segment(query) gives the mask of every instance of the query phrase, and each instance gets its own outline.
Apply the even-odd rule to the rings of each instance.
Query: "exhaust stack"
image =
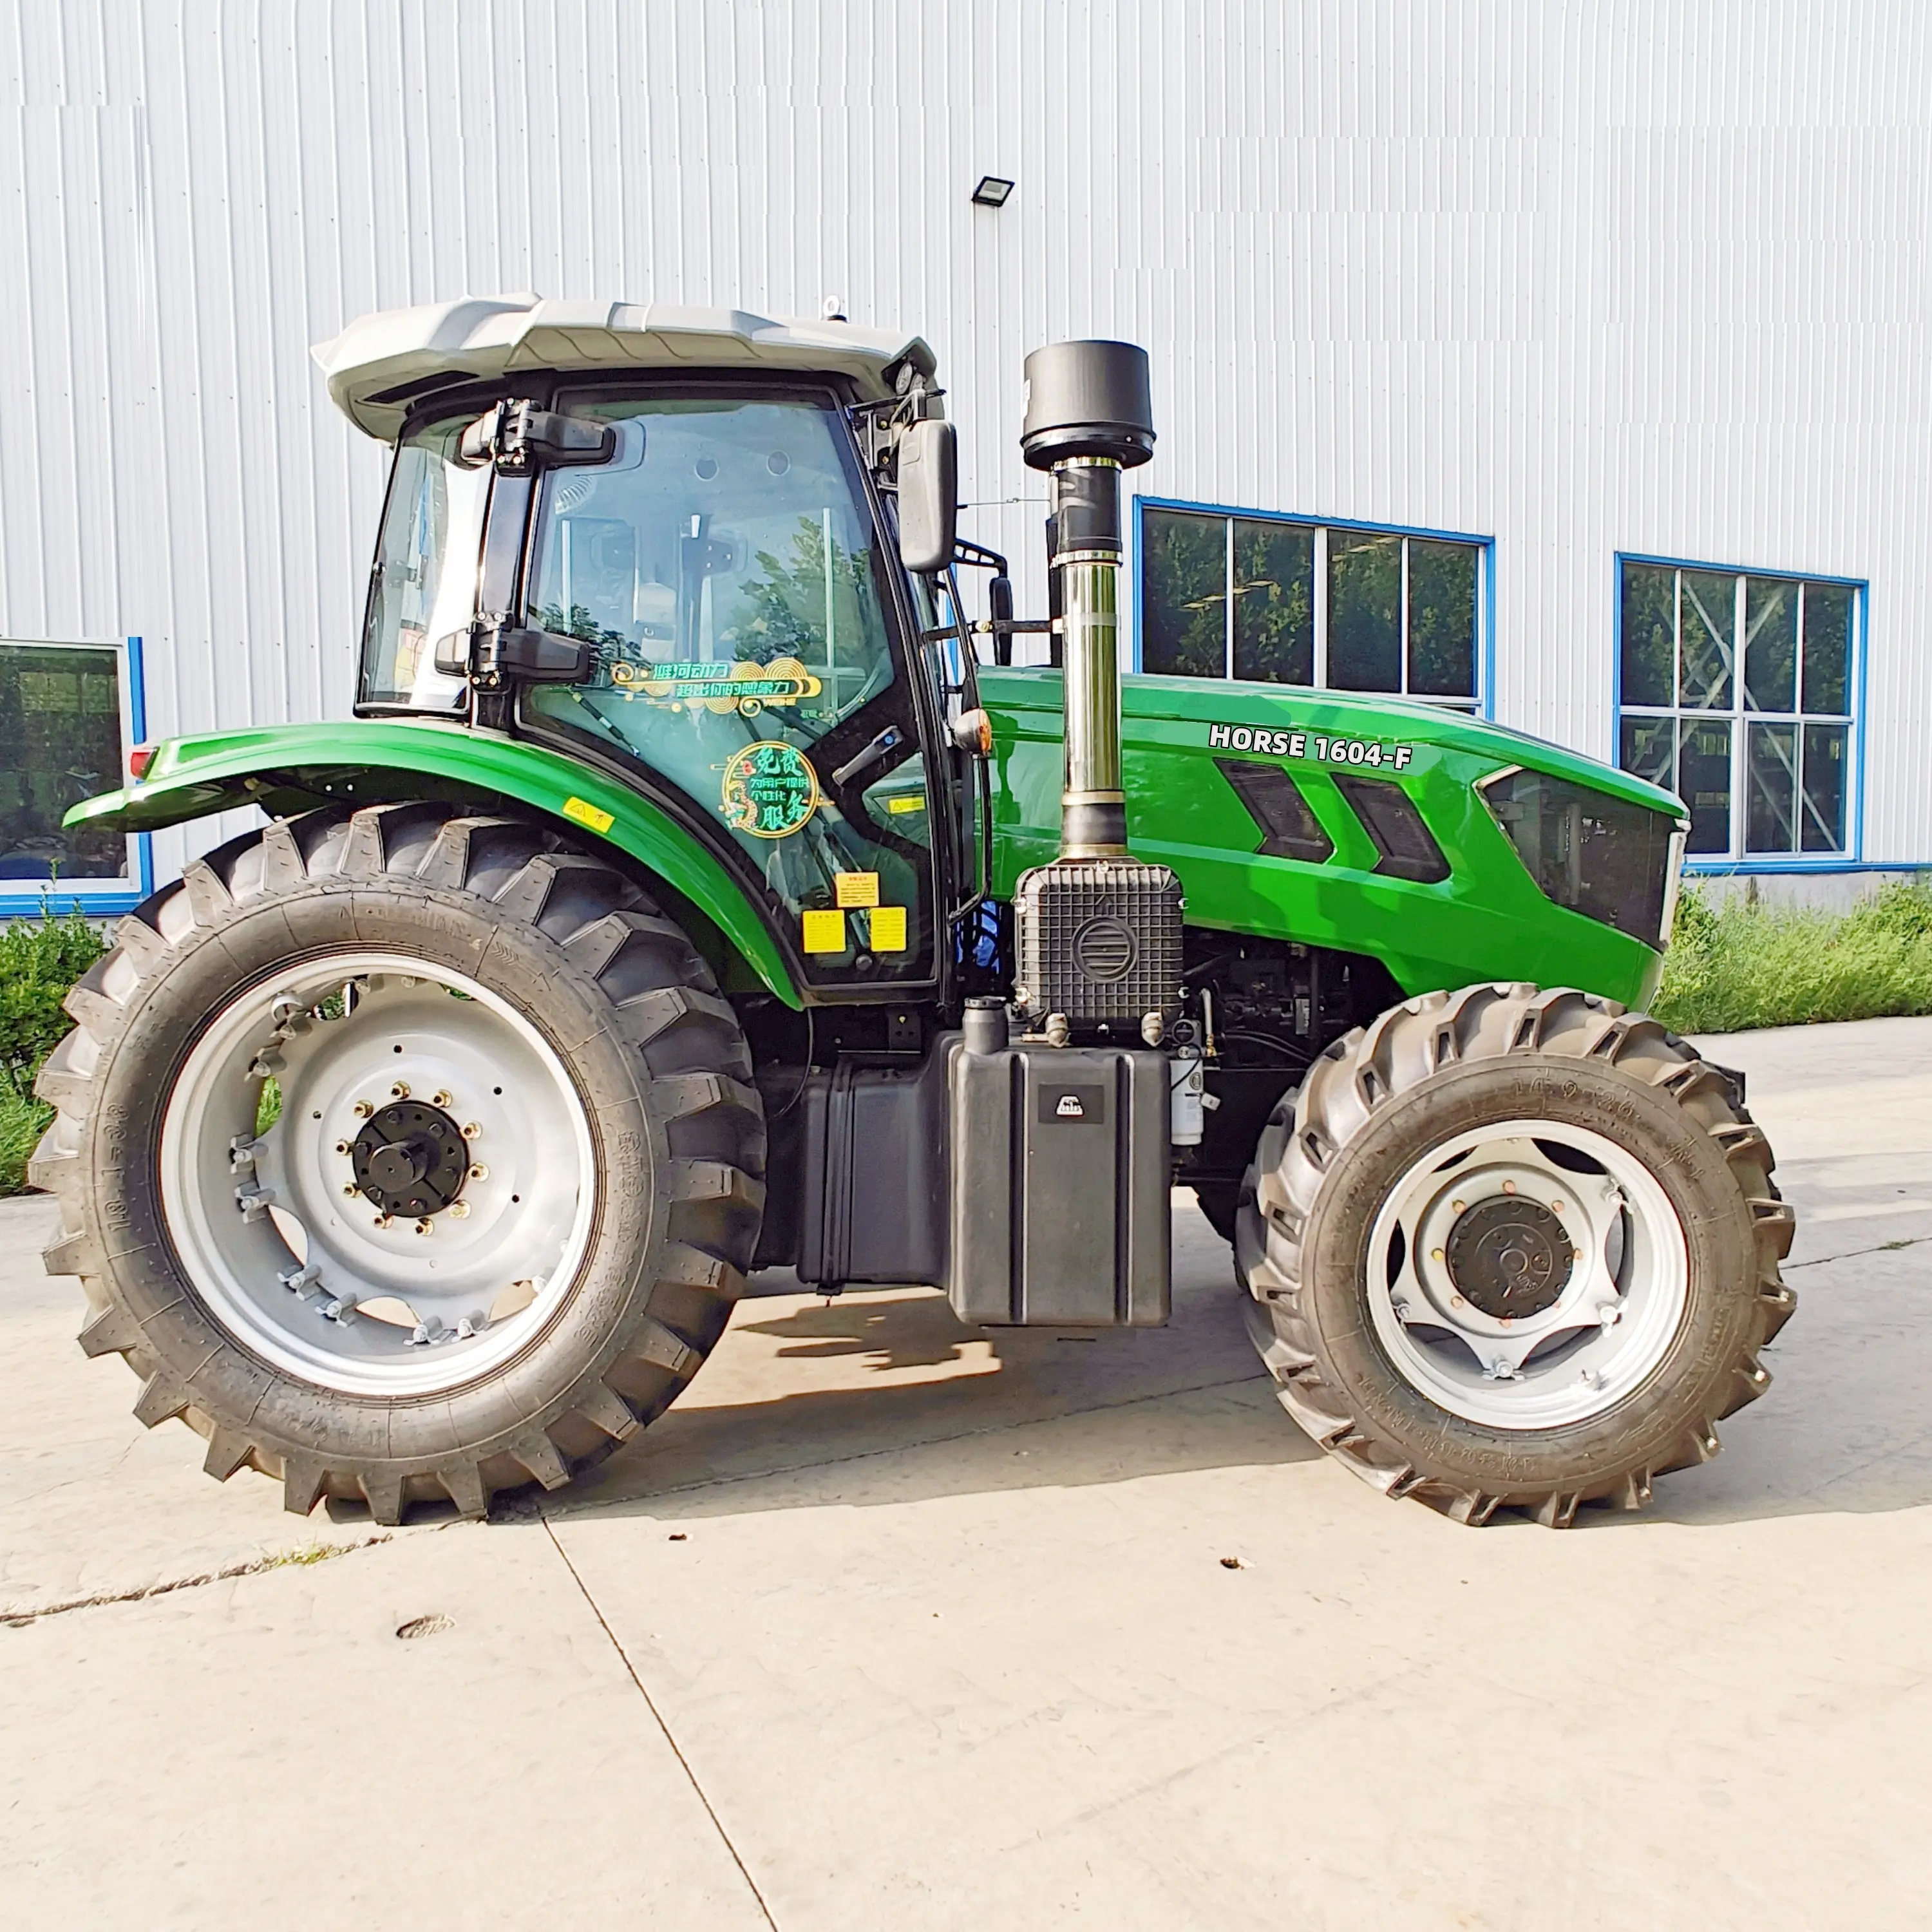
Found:
[[[1065,749],[1061,855],[1066,860],[1126,856],[1126,836],[1120,736],[1117,578],[1122,556],[1120,472],[1150,460],[1154,442],[1147,353],[1135,345],[1111,341],[1075,341],[1047,345],[1026,358],[1027,406],[1021,443],[1026,464],[1052,474],[1052,567],[1064,623]]]
[[[1138,862],[1129,855],[1121,737],[1117,581],[1122,556],[1120,472],[1149,460],[1154,442],[1147,354],[1133,344],[1080,340],[1046,346],[1026,358],[1027,404],[1021,443],[1025,462],[1053,477],[1049,556],[1063,641],[1064,740],[1061,848],[1058,858],[1023,875],[1016,892],[1016,1008],[1058,1044],[1076,1039],[1158,1042],[1179,1004],[1182,962],[1180,883],[1168,868]]]

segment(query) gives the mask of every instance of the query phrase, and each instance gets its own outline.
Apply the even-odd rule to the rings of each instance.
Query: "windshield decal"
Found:
[[[797,832],[808,822],[822,800],[816,772],[805,754],[782,739],[754,741],[733,753],[724,767],[720,807],[727,823],[736,830],[755,837],[778,840]]]
[[[1330,736],[1299,729],[1286,730],[1216,724],[1208,728],[1210,748],[1249,751],[1289,758],[1312,758],[1318,762],[1402,770],[1408,766],[1417,748],[1410,742]]]
[[[674,711],[701,705],[717,713],[736,710],[746,716],[754,716],[766,705],[791,706],[820,694],[822,682],[798,658],[787,656],[765,665],[743,660],[726,666],[712,662],[616,662],[610,667],[612,685],[632,695],[641,695],[654,703],[665,704]]]

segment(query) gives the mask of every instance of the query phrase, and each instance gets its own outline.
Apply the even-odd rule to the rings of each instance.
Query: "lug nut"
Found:
[[[355,1103],[352,1112],[358,1118],[368,1119],[374,1114],[374,1104],[366,1100],[360,1100]]]
[[[346,1197],[353,1198],[360,1193],[359,1186],[352,1182],[344,1185],[342,1191]]]
[[[379,1228],[387,1228],[392,1225],[392,1216],[386,1213],[380,1213],[374,1217],[374,1225]]]
[[[390,1092],[392,1099],[399,1100],[410,1098],[410,1089],[407,1082],[399,1082],[392,1084]]]
[[[1431,1258],[1439,1264],[1445,1260],[1445,1252],[1442,1248],[1438,1247],[1431,1250]]]
[[[1552,1211],[1559,1215],[1564,1210],[1564,1204],[1560,1198],[1552,1202],[1550,1204]]]
[[[1502,1184],[1502,1191],[1506,1195],[1514,1195],[1517,1191],[1516,1184],[1512,1180],[1505,1180]]]
[[[480,1136],[482,1129],[479,1123],[471,1121],[464,1124],[460,1130],[463,1138],[472,1141]]]
[[[440,1090],[432,1096],[432,1105],[441,1108],[447,1108],[452,1103],[452,1095],[446,1090]]]
[[[467,1178],[471,1180],[480,1182],[488,1179],[489,1171],[488,1166],[482,1163],[472,1164],[467,1171]]]
[[[1451,1202],[1451,1212],[1460,1214],[1465,1210],[1465,1202],[1459,1198]]]
[[[434,1232],[434,1222],[429,1217],[423,1217],[417,1220],[414,1224],[414,1232],[419,1236],[428,1236]]]
[[[335,1144],[335,1151],[339,1155],[349,1155],[352,1150],[352,1144],[349,1141],[344,1139],[338,1142]]]
[[[470,1205],[466,1202],[458,1201],[452,1204],[447,1210],[452,1218],[459,1220],[467,1219],[470,1211]]]

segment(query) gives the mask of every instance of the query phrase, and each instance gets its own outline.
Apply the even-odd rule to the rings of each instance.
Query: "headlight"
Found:
[[[1682,826],[1676,815],[1624,801],[1576,782],[1516,766],[1480,782],[1477,788],[1540,889],[1552,902],[1614,927],[1658,951],[1667,943],[1683,850]]]

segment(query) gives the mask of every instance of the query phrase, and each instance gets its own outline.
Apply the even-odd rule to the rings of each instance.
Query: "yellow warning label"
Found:
[[[891,814],[902,815],[925,811],[927,800],[923,794],[903,794],[889,797],[888,810]]]
[[[608,832],[614,821],[614,815],[578,797],[572,796],[566,800],[562,809],[565,817],[600,834]]]
[[[845,908],[864,908],[876,907],[880,901],[880,875],[870,871],[838,873],[836,879],[836,894],[837,906]]]
[[[903,906],[876,906],[872,909],[868,919],[871,949],[878,952],[898,952],[908,950],[908,909]]]
[[[836,909],[806,910],[802,915],[802,949],[807,954],[838,953],[847,950],[847,922],[844,911]]]

